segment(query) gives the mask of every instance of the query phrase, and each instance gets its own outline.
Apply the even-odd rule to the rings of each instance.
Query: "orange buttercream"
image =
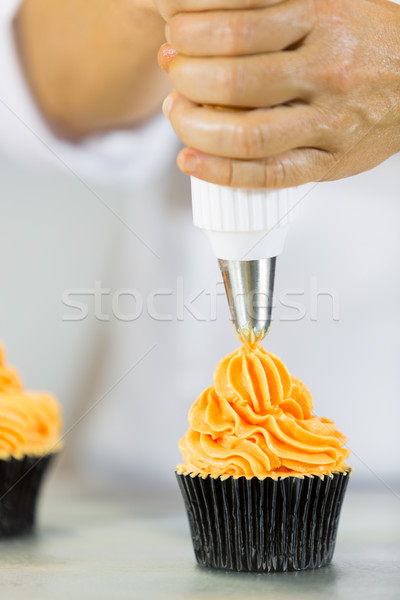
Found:
[[[214,375],[214,385],[205,390],[191,408],[189,415],[190,428],[179,444],[185,464],[178,466],[178,472],[215,476],[278,477],[328,474],[348,468],[345,461],[350,451],[342,447],[347,440],[336,428],[332,421],[314,416],[312,412],[313,405],[311,393],[302,382],[290,374],[280,359],[257,345],[251,346],[245,345],[219,362]]]
[[[58,451],[61,446],[60,436],[61,432],[61,412],[57,401],[51,396],[41,392],[35,393],[25,391],[16,371],[6,365],[4,361],[4,352],[0,346],[0,459],[6,459],[12,457],[20,459],[24,456],[38,456]]]
[[[12,391],[20,391],[24,388],[18,374],[14,369],[10,367],[5,364],[4,351],[0,345],[0,393],[6,393]]]

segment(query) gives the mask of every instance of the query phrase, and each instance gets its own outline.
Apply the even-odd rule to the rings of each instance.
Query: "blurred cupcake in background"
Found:
[[[332,559],[342,503],[351,470],[345,463],[349,453],[344,447],[346,439],[328,419],[315,417],[312,413],[313,405],[311,394],[303,383],[289,373],[286,367],[277,357],[258,346],[244,346],[220,361],[214,375],[214,385],[203,392],[192,407],[189,416],[190,427],[180,444],[184,462],[176,468],[177,477],[187,511],[197,561],[202,566],[241,571],[269,572],[316,568],[328,564]]]
[[[52,396],[41,392],[29,392],[25,390],[17,373],[14,369],[5,364],[4,351],[0,345],[0,537],[7,537],[30,532],[34,525],[37,499],[44,474],[52,458],[61,448],[61,412],[59,404]]]

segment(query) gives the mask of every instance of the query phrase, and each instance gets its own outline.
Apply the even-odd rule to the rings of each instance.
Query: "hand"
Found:
[[[245,187],[285,188],[313,181],[326,181],[350,176],[373,167],[400,150],[400,6],[384,0],[224,0],[204,0],[201,12],[195,12],[198,3],[194,0],[156,0],[159,10],[168,21],[167,37],[175,52],[169,47],[162,49],[172,83],[177,91],[166,99],[164,109],[177,133],[188,147],[178,155],[178,165],[184,172],[218,184]],[[240,108],[245,110],[225,111],[211,106]]]

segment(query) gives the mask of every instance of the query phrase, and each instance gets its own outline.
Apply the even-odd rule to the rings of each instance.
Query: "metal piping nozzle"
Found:
[[[270,328],[272,317],[274,283],[275,277],[276,257],[248,261],[236,260],[218,260],[224,282],[231,314],[236,333],[242,341],[252,344],[262,340]]]

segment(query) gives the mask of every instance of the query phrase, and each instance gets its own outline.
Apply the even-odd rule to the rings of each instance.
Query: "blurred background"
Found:
[[[211,383],[216,362],[238,345],[233,333],[216,263],[205,236],[192,225],[188,180],[178,174],[173,162],[176,142],[171,131],[167,147],[171,155],[163,169],[144,182],[120,186],[84,182],[65,168],[35,168],[2,153],[0,157],[1,206],[0,249],[2,268],[0,304],[0,333],[10,363],[18,367],[27,387],[52,391],[63,405],[65,425],[65,449],[58,468],[58,477],[64,476],[111,494],[130,489],[145,495],[154,486],[175,497],[174,466],[180,459],[177,444],[187,427],[187,412],[199,393]],[[305,381],[313,393],[316,414],[333,419],[348,438],[354,472],[351,485],[375,487],[398,486],[400,479],[398,422],[400,417],[397,386],[400,349],[400,323],[399,240],[400,204],[398,178],[400,159],[397,155],[377,169],[351,179],[303,188],[299,219],[291,228],[284,253],[279,257],[274,324],[263,345],[282,358],[292,373]]]
[[[177,443],[186,430],[188,410],[202,390],[211,384],[217,361],[237,347],[217,265],[206,237],[192,225],[189,182],[174,166],[180,144],[167,121],[154,108],[132,128],[84,137],[78,142],[55,135],[35,103],[20,63],[11,22],[19,3],[9,0],[0,5],[0,53],[4,57],[0,71],[0,255],[1,259],[0,336],[10,364],[17,366],[28,389],[47,389],[62,402],[65,426],[65,449],[58,463],[57,477],[106,494],[133,493],[149,496],[157,488],[160,497],[179,498],[173,469],[180,460]],[[400,185],[400,155],[396,155],[374,170],[343,181],[306,186],[298,191],[300,213],[278,262],[274,324],[263,345],[282,358],[291,372],[305,382],[313,394],[316,414],[332,419],[349,440],[354,486],[391,490],[400,485],[399,395],[397,391],[400,353]],[[102,18],[86,31],[100,31],[92,63],[114,83],[115,65],[95,60],[104,44],[100,35],[112,21]],[[39,33],[27,38],[26,60],[35,55],[43,21],[57,14],[44,10],[32,14]],[[148,49],[152,67],[157,74],[156,52],[164,36],[164,23],[158,18],[152,48]],[[117,48],[122,32],[133,40],[130,30],[110,28],[108,46]],[[68,62],[63,42],[54,27],[53,45]],[[67,48],[86,47],[80,27]],[[42,50],[38,81],[43,80],[40,67],[49,53]],[[140,57],[140,52],[127,52],[123,44],[125,58]],[[70,15],[65,22],[73,30],[77,22]],[[97,3],[81,4],[82,13],[94,7]],[[156,88],[161,100],[169,87]],[[103,97],[113,87],[102,83]],[[64,93],[68,87],[60,74]]]
[[[165,25],[152,0],[0,0],[0,341],[9,364],[17,368],[27,389],[49,391],[62,403],[65,447],[53,463],[40,506],[35,536],[0,541],[0,578],[8,598],[115,598],[175,598],[273,598],[376,599],[398,600],[400,585],[400,435],[399,371],[400,351],[400,153],[371,171],[342,181],[304,186],[296,191],[300,215],[290,229],[284,253],[278,258],[273,325],[262,345],[283,360],[291,373],[305,382],[314,397],[314,414],[331,419],[347,437],[353,473],[341,517],[340,538],[333,565],[312,571],[268,575],[213,572],[195,567],[185,512],[173,471],[181,459],[177,442],[186,433],[189,408],[211,382],[217,362],[238,348],[217,263],[206,236],[192,224],[189,179],[179,172],[174,162],[181,145],[160,107],[171,86],[168,77],[157,65],[157,54],[166,37]],[[387,13],[385,21],[374,22],[377,57],[385,56],[386,33],[393,24]],[[360,13],[371,4],[359,2]]]

